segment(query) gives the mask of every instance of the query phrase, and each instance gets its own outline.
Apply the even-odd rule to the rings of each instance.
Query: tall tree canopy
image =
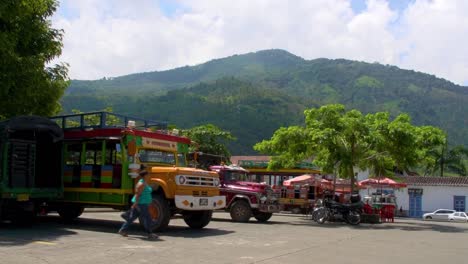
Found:
[[[419,161],[427,157],[430,150],[444,142],[445,138],[444,133],[437,128],[425,126],[419,127],[411,125],[409,116],[404,114],[400,115],[391,121],[387,112],[364,115],[356,110],[346,111],[344,105],[334,104],[305,110],[305,126],[295,126],[279,128],[270,140],[264,140],[253,147],[258,151],[269,154],[274,156],[268,167],[273,169],[281,166],[290,167],[296,163],[305,159],[314,159],[315,163],[326,173],[336,173],[342,177],[350,178],[352,186],[356,178],[353,170],[357,167],[363,169],[370,169],[376,177],[385,174],[387,169],[397,168],[401,170],[406,170],[417,165]]]
[[[443,177],[445,172],[452,173],[461,176],[468,176],[468,168],[467,164],[468,156],[468,149],[461,145],[459,145],[449,148],[446,141],[445,144],[435,149],[431,150],[429,158],[426,164],[426,169],[425,174],[437,174]]]
[[[51,23],[48,19],[56,9],[58,5],[55,0],[37,0],[33,1],[19,0],[1,0],[0,5],[0,98],[2,104],[0,111],[0,119],[22,114],[51,115],[60,110],[59,100],[68,84],[67,69],[67,64],[60,64],[53,66],[47,66],[52,60],[61,54],[63,31],[51,28]]]
[[[191,128],[191,129],[184,130],[181,132],[195,142],[194,146],[192,150],[209,154],[222,156],[229,160],[231,155],[227,148],[226,143],[232,140],[237,140],[230,132],[222,130],[216,126],[211,124],[207,124]]]

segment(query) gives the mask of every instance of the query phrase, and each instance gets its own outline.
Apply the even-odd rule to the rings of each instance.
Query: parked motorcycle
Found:
[[[334,221],[341,218],[347,223],[352,225],[356,225],[360,223],[361,219],[360,214],[363,204],[361,200],[356,196],[351,199],[352,203],[348,204],[337,202],[329,197],[324,198],[317,206],[312,213],[312,219],[316,221],[317,223],[322,224],[328,221]]]

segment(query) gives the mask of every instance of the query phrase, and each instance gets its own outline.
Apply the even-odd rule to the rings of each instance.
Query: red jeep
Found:
[[[226,210],[230,212],[232,220],[236,222],[248,222],[253,215],[259,222],[265,222],[269,220],[274,212],[280,212],[279,198],[279,194],[274,192],[270,186],[264,183],[249,182],[248,171],[239,166],[214,165],[216,166],[210,166],[209,169],[218,173],[220,177],[220,195],[226,196]]]

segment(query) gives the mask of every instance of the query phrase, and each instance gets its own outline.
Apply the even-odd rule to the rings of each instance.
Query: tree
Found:
[[[468,157],[468,149],[461,145],[455,146],[449,149],[447,141],[443,145],[430,151],[428,160],[425,166],[425,174],[434,174],[439,173],[440,176],[443,177],[446,171],[454,173],[460,176],[467,176],[468,174],[466,160]]]
[[[57,113],[60,109],[59,100],[68,84],[67,64],[60,64],[53,66],[46,66],[55,58],[61,54],[63,31],[51,28],[51,23],[48,19],[57,8],[57,2],[53,0],[38,0],[34,1],[14,0],[2,0],[0,4],[0,97],[2,104],[0,111],[0,119],[20,115],[35,114],[45,116]]]
[[[441,143],[444,138],[443,132],[436,128],[423,126],[419,127],[411,125],[409,115],[402,114],[390,121],[388,113],[382,112],[364,116],[357,110],[345,111],[344,105],[334,104],[305,110],[305,127],[296,126],[278,129],[270,140],[265,140],[255,145],[254,149],[274,156],[268,167],[274,169],[282,166],[290,167],[297,162],[309,158],[313,158],[318,166],[326,173],[336,173],[342,177],[350,178],[352,188],[355,180],[354,168],[371,169],[375,175],[380,176],[389,168],[395,167],[402,170],[406,170],[416,165],[418,161],[427,155],[428,151]]]
[[[212,124],[208,124],[190,128],[192,129],[183,130],[182,134],[188,137],[195,142],[195,146],[192,147],[191,151],[195,151],[215,155],[219,155],[229,159],[231,155],[225,144],[227,141],[236,140],[236,139],[230,132],[224,131]]]
[[[391,121],[389,113],[385,112],[380,112],[373,114],[366,115],[366,124],[370,129],[371,133],[368,139],[369,145],[369,155],[360,166],[371,169],[375,176],[390,176],[395,170],[401,172],[410,170],[425,162],[430,162],[430,153],[435,149],[442,145],[445,139],[445,134],[440,129],[430,126],[412,126],[410,117],[406,114],[401,114]]]

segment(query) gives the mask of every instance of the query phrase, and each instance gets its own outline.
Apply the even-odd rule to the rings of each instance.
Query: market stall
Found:
[[[284,181],[282,186],[279,186],[281,194],[280,199],[280,203],[285,211],[289,211],[295,213],[301,213],[306,214],[312,209],[315,198],[320,190],[321,182],[327,180],[322,180],[322,176],[317,174],[305,174],[296,177],[289,180]]]
[[[380,221],[385,222],[389,221],[393,222],[394,220],[395,212],[398,208],[396,198],[394,194],[395,189],[403,188],[407,186],[405,183],[401,183],[389,178],[370,178],[359,182],[358,185],[368,190],[368,194],[364,198],[365,205],[364,209],[364,213],[369,215],[374,214],[379,215]]]

